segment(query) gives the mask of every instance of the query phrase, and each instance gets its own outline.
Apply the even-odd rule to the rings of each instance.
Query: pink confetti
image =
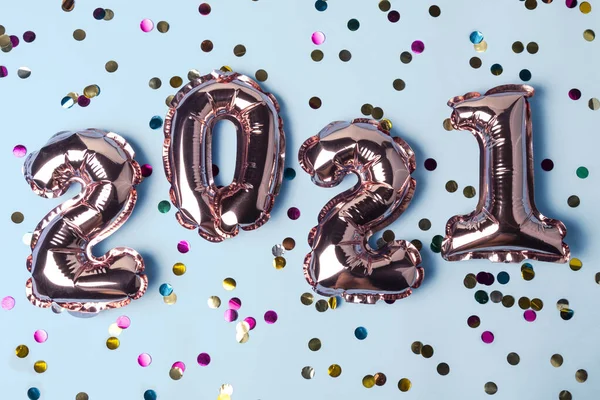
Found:
[[[227,322],[232,322],[238,319],[238,315],[237,311],[230,309],[229,309],[225,311],[224,317]]]
[[[247,323],[248,323],[250,331],[254,329],[256,325],[256,321],[255,318],[252,317],[248,317],[243,320]]]
[[[186,368],[184,363],[180,361],[176,361],[172,366],[172,368],[177,368],[181,369],[182,373],[183,371],[184,373]]]
[[[48,335],[46,331],[44,330],[38,330],[34,332],[34,340],[38,343],[43,343],[48,339]]]
[[[118,317],[116,322],[118,327],[122,329],[126,329],[130,326],[131,322],[129,317],[125,316],[122,316]]]
[[[206,366],[210,364],[211,358],[209,354],[205,353],[200,353],[197,358],[197,361],[200,366]]]
[[[153,169],[151,165],[149,164],[145,164],[141,166],[141,172],[143,177],[148,177],[152,175]]]
[[[148,19],[143,19],[140,24],[140,27],[143,32],[149,32],[154,28],[154,24],[152,20]]]
[[[265,322],[268,324],[273,324],[277,321],[278,317],[276,312],[272,310],[268,311],[267,311],[264,316]]]
[[[421,54],[424,50],[425,47],[423,42],[419,40],[417,40],[413,42],[411,46],[411,50],[416,54]]]
[[[152,362],[152,357],[147,353],[143,353],[138,356],[138,364],[143,367],[148,367]]]
[[[534,310],[526,310],[524,313],[524,319],[529,322],[532,322],[536,320],[537,316]]]
[[[16,145],[13,149],[13,155],[20,158],[25,156],[27,154],[27,150],[25,146],[23,145]]]
[[[481,336],[483,342],[487,344],[489,344],[493,342],[494,340],[494,336],[492,332],[488,331],[484,331]]]
[[[10,296],[7,296],[3,298],[1,304],[3,309],[6,310],[10,310],[14,308],[15,304],[15,300],[14,298]]]
[[[239,310],[241,307],[242,303],[240,299],[236,297],[229,299],[229,305],[230,309],[235,310]]]
[[[189,252],[190,248],[190,244],[187,241],[183,240],[178,243],[177,248],[180,253],[185,253]]]
[[[314,32],[311,37],[312,41],[315,45],[320,45],[324,43],[325,39],[325,35],[323,32],[317,31],[318,32]]]

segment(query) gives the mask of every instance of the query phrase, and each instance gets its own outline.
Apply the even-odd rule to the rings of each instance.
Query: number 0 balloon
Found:
[[[565,225],[561,221],[545,217],[535,208],[534,197],[532,126],[528,98],[533,96],[535,89],[526,85],[506,85],[491,89],[483,96],[478,93],[471,93],[451,99],[447,104],[453,108],[451,119],[454,129],[471,131],[475,136],[480,146],[480,195],[477,208],[468,215],[451,217],[446,226],[446,236],[442,245],[442,255],[446,260],[455,261],[474,259],[488,259],[494,262],[519,262],[526,259],[554,262],[566,262],[570,256],[569,247],[562,241],[567,233]]]
[[[25,161],[24,170],[25,177],[34,192],[42,197],[53,198],[63,195],[72,183],[79,183],[82,189],[79,195],[59,205],[47,214],[37,226],[31,240],[32,253],[27,260],[27,266],[32,275],[26,285],[27,296],[33,304],[42,307],[49,307],[54,303],[68,310],[83,313],[94,313],[109,308],[118,308],[144,295],[148,282],[144,270],[144,260],[135,250],[118,246],[99,258],[92,255],[92,247],[119,229],[131,215],[137,196],[134,186],[140,182],[141,174],[139,165],[133,160],[134,152],[130,145],[119,135],[98,130],[90,129],[78,132],[61,132],[52,137],[42,149],[29,155]]]
[[[363,303],[374,303],[379,300],[394,300],[409,296],[414,288],[420,287],[424,274],[419,251],[410,243],[404,240],[392,241],[377,249],[370,248],[367,242],[370,236],[393,222],[409,206],[417,182],[410,176],[416,167],[414,153],[407,143],[398,137],[392,137],[373,120],[358,119],[351,122],[333,122],[316,135],[306,140],[299,151],[299,161],[303,169],[310,174],[315,185],[329,188],[338,185],[348,173],[357,174],[359,181],[355,187],[339,194],[327,203],[318,215],[318,225],[311,230],[308,241],[312,251],[306,256],[304,271],[307,280],[318,294],[327,296],[342,295],[348,302]]]
[[[163,158],[166,174],[171,185],[170,196],[173,203],[178,209],[176,217],[180,224],[189,229],[196,229],[203,238],[213,242],[219,242],[237,235],[240,227],[245,230],[255,229],[267,222],[282,180],[285,150],[285,138],[277,101],[273,96],[262,91],[258,84],[248,77],[232,72],[213,71],[213,73],[194,80],[185,86],[176,94],[165,120],[165,136]],[[216,123],[223,119],[233,122],[237,130],[237,159],[233,182],[227,186],[220,188],[215,185],[212,169],[212,131]]]

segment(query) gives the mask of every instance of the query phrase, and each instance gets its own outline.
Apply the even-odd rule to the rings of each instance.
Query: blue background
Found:
[[[441,16],[433,19],[428,12],[430,2],[393,0],[391,7],[402,14],[399,23],[390,23],[375,1],[329,0],[326,12],[318,12],[309,0],[214,0],[208,17],[198,14],[199,1],[78,1],[73,12],[63,12],[58,1],[3,1],[0,22],[11,35],[33,30],[38,38],[0,55],[10,74],[0,80],[0,162],[3,183],[0,297],[12,296],[18,301],[13,311],[0,310],[0,399],[26,399],[27,388],[37,386],[46,400],[74,399],[77,392],[86,392],[91,399],[142,399],[145,390],[154,389],[161,400],[218,398],[220,384],[232,384],[234,400],[305,399],[485,399],[484,384],[491,380],[499,386],[494,399],[556,399],[561,390],[569,390],[575,399],[591,399],[600,392],[600,286],[594,282],[599,251],[594,239],[600,216],[596,209],[599,159],[597,155],[599,112],[588,109],[587,100],[600,96],[598,40],[588,43],[581,35],[586,28],[600,32],[600,4],[587,16],[557,0],[528,11],[521,1],[440,0]],[[381,107],[393,124],[392,133],[403,137],[417,153],[417,192],[407,212],[390,227],[398,238],[423,241],[424,285],[406,300],[373,306],[345,304],[323,313],[300,303],[300,295],[310,289],[302,275],[307,233],[316,222],[318,211],[330,198],[356,181],[350,177],[338,189],[319,189],[299,167],[296,154],[301,143],[331,121],[359,118],[363,103]],[[11,155],[16,143],[36,151],[57,131],[89,127],[108,129],[123,135],[135,148],[139,164],[152,164],[155,173],[138,186],[139,199],[131,219],[94,252],[98,254],[115,246],[131,246],[145,257],[150,284],[147,294],[124,309],[105,312],[95,318],[81,319],[33,307],[25,298],[26,258],[30,250],[21,240],[50,209],[65,199],[47,200],[32,194],[21,173],[23,159]],[[287,142],[286,166],[297,170],[297,178],[285,181],[270,220],[264,227],[219,244],[211,244],[177,224],[173,210],[161,215],[156,205],[169,197],[161,159],[163,132],[148,127],[151,116],[166,114],[165,98],[176,91],[167,84],[174,74],[185,78],[192,67],[204,74],[225,65],[250,76],[264,68],[270,77],[261,85],[276,96],[282,106]],[[462,196],[464,186],[478,186],[479,155],[475,139],[468,132],[444,131],[441,122],[451,114],[446,102],[450,97],[519,81],[519,70],[529,68],[536,94],[532,101],[537,206],[543,214],[564,221],[573,256],[582,260],[583,268],[575,273],[567,265],[534,262],[535,280],[523,281],[518,264],[502,265],[481,261],[447,263],[428,248],[434,234],[443,234],[447,218],[473,210],[478,199]],[[525,321],[517,305],[508,309],[499,304],[478,304],[463,283],[465,273],[509,271],[510,283],[482,289],[542,299],[545,305],[533,324]],[[223,321],[228,298],[241,297],[240,317],[254,316],[259,322],[244,345],[235,341],[235,324]],[[219,134],[216,158],[224,178],[234,173],[234,134]],[[89,84],[98,84],[102,93],[86,108],[63,109],[59,102],[70,91],[80,92]],[[106,349],[107,327],[123,314],[130,316],[133,325],[120,335],[121,347],[113,352]],[[271,247],[289,236],[296,240],[296,249],[286,253],[287,267],[281,271],[273,269]],[[325,32],[324,61],[311,61],[311,34],[318,30]],[[143,18],[169,21],[169,33],[142,32],[138,25]],[[416,40],[423,40],[426,50],[405,65],[398,58]],[[436,353],[429,360],[411,353],[410,344],[417,340],[432,345]],[[476,53],[468,37],[473,30],[482,31],[489,46],[485,53]],[[363,388],[363,376],[384,372],[389,380],[383,387]],[[179,301],[166,306],[157,288],[166,281],[172,284]],[[515,41],[539,43],[539,53],[512,53],[511,44]],[[565,297],[576,314],[570,321],[562,320],[554,304]],[[187,368],[181,381],[169,379],[169,370],[175,361],[185,361]],[[112,21],[96,21],[91,14],[97,6],[114,10]],[[194,361],[201,351],[211,354],[212,364],[202,368]],[[50,336],[45,344],[34,343],[33,331],[44,328]],[[137,365],[137,356],[146,351],[154,360],[148,369]],[[280,317],[274,325],[264,324],[263,313],[272,308]],[[178,278],[170,270],[175,262],[185,262],[188,273]],[[13,352],[18,344],[28,344],[31,355],[21,360]],[[469,329],[465,319],[475,313],[483,320],[479,329]],[[335,380],[326,374],[329,364],[340,364],[343,374]],[[215,294],[224,302],[218,310],[208,309],[206,299]],[[221,285],[224,278],[235,277],[238,288],[227,293]],[[402,394],[396,384],[404,376],[412,381],[411,391]],[[48,372],[36,375],[32,365],[37,360],[47,360]],[[485,329],[495,333],[495,343],[486,346],[479,337]],[[368,328],[368,338],[359,342],[353,335],[357,325]],[[319,352],[311,352],[306,343],[315,336],[324,344]],[[508,352],[518,352],[522,361],[515,367],[505,362]],[[549,362],[553,353],[563,354],[564,366],[555,369]],[[425,158],[437,159],[438,169],[429,173],[422,166]],[[577,383],[574,372],[582,367],[590,374],[586,383]],[[189,240],[192,251],[180,255],[176,247],[179,240]],[[304,366],[314,366],[315,378],[306,381],[300,374]],[[545,173],[539,166],[544,157],[554,160],[554,170]],[[450,364],[450,375],[440,376],[435,370],[440,361]],[[148,80],[156,75],[164,83],[158,91],[148,88]],[[458,182],[459,191],[449,194],[443,187],[450,178]],[[77,43],[71,35],[77,27],[88,32],[85,40]],[[29,79],[18,79],[16,72],[21,65],[32,69]],[[9,216],[16,210],[26,215],[23,224],[13,224]],[[109,75],[103,67],[108,60],[118,61],[118,71]],[[201,52],[200,43],[208,38],[215,44],[212,53]],[[581,180],[574,174],[578,166],[588,167],[591,176]],[[421,218],[429,218],[433,227],[425,233],[416,225]],[[360,20],[360,29],[353,33],[345,26],[351,17]],[[310,97],[319,96],[324,104],[316,111],[308,106]],[[294,222],[285,213],[293,205],[303,212]],[[342,48],[352,52],[352,59],[344,64],[337,56]],[[578,194],[582,205],[570,209],[566,198]],[[491,64],[500,63],[505,71],[498,77],[489,72]],[[246,56],[234,57],[233,46],[246,45]],[[480,70],[468,66],[473,55],[484,61]],[[580,101],[569,100],[569,89],[581,89]],[[399,77],[407,84],[399,93],[391,85]]]

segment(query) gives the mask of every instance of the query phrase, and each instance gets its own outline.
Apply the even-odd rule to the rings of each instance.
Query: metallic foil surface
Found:
[[[564,263],[570,258],[569,246],[563,242],[567,232],[565,226],[561,221],[543,216],[537,209],[534,202],[534,169],[531,113],[528,99],[534,95],[534,89],[526,85],[503,85],[490,90],[483,96],[478,93],[471,93],[451,99],[447,104],[452,108],[451,123],[456,130],[468,130],[476,137],[480,148],[480,177],[479,200],[476,210],[467,215],[451,217],[447,223],[445,238],[442,245],[442,257],[450,262],[473,259],[488,259],[493,262],[520,262],[526,259]]]
[[[62,203],[47,214],[37,226],[32,236],[31,245],[32,253],[27,260],[27,267],[32,276],[26,283],[27,298],[35,305],[46,308],[54,304],[71,311],[82,313],[96,313],[105,309],[122,307],[145,294],[148,283],[144,270],[144,261],[136,251],[125,247],[114,248],[99,258],[92,254],[93,246],[117,231],[130,217],[137,199],[135,187],[141,180],[141,172],[132,148],[123,138],[116,134],[95,129],[73,132],[61,132],[53,136],[43,148],[28,155],[23,168],[25,178],[35,193],[48,199],[62,196],[73,183],[81,184],[81,191],[77,196]]]
[[[171,185],[170,196],[172,202],[178,210],[176,217],[180,224],[189,229],[197,229],[201,237],[212,242],[219,242],[237,235],[240,227],[245,230],[253,230],[267,222],[282,181],[285,151],[285,137],[276,99],[270,94],[263,92],[258,84],[249,78],[234,72],[214,71],[210,74],[193,80],[182,88],[175,96],[165,119],[163,158],[166,176]],[[237,128],[237,157],[233,181],[229,185],[220,188],[215,185],[212,167],[212,131],[215,124],[222,119],[230,120]]]
[[[305,258],[304,274],[307,280],[316,292],[325,296],[341,295],[346,301],[357,303],[374,303],[379,300],[394,300],[409,296],[414,288],[420,287],[424,274],[419,251],[409,242],[402,240],[389,242],[375,250],[368,245],[369,236],[395,221],[408,206],[414,193],[416,182],[410,175],[416,167],[414,153],[407,143],[397,137],[393,137],[374,120],[357,119],[350,122],[334,122],[325,127],[319,134],[306,140],[299,151],[299,161],[303,169],[310,174],[314,183],[319,186],[328,188],[336,186],[350,173],[357,174],[359,181],[353,188],[337,195],[324,206],[318,217],[318,225],[311,230],[308,241],[312,251]]]

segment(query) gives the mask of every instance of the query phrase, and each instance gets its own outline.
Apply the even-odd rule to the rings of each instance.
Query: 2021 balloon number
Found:
[[[37,226],[32,236],[31,245],[32,253],[27,260],[27,267],[32,275],[26,285],[27,298],[35,305],[46,308],[54,304],[71,312],[94,313],[104,309],[121,307],[142,296],[146,290],[148,283],[144,270],[144,260],[135,250],[124,247],[114,248],[101,257],[92,256],[92,247],[115,232],[127,221],[134,207],[137,197],[135,186],[141,179],[140,167],[134,159],[134,152],[130,145],[119,135],[98,130],[86,130],[77,132],[61,132],[52,137],[44,147],[28,156],[24,166],[25,178],[34,192],[42,197],[53,198],[63,195],[72,183],[79,183],[82,188],[81,193],[50,211]]]
[[[342,295],[346,301],[358,303],[374,303],[379,300],[393,300],[409,296],[414,288],[420,287],[424,274],[419,251],[409,242],[402,240],[391,241],[375,250],[368,245],[369,236],[391,224],[409,206],[417,183],[411,176],[416,164],[414,154],[409,145],[398,137],[392,137],[375,120],[357,119],[351,122],[333,122],[316,135],[306,140],[299,151],[299,162],[303,169],[310,174],[314,183],[322,187],[333,187],[339,184],[348,173],[355,173],[359,180],[355,187],[337,195],[324,206],[318,217],[318,225],[311,230],[308,239],[311,251],[305,258],[304,274],[309,283],[317,293],[327,296]]]

